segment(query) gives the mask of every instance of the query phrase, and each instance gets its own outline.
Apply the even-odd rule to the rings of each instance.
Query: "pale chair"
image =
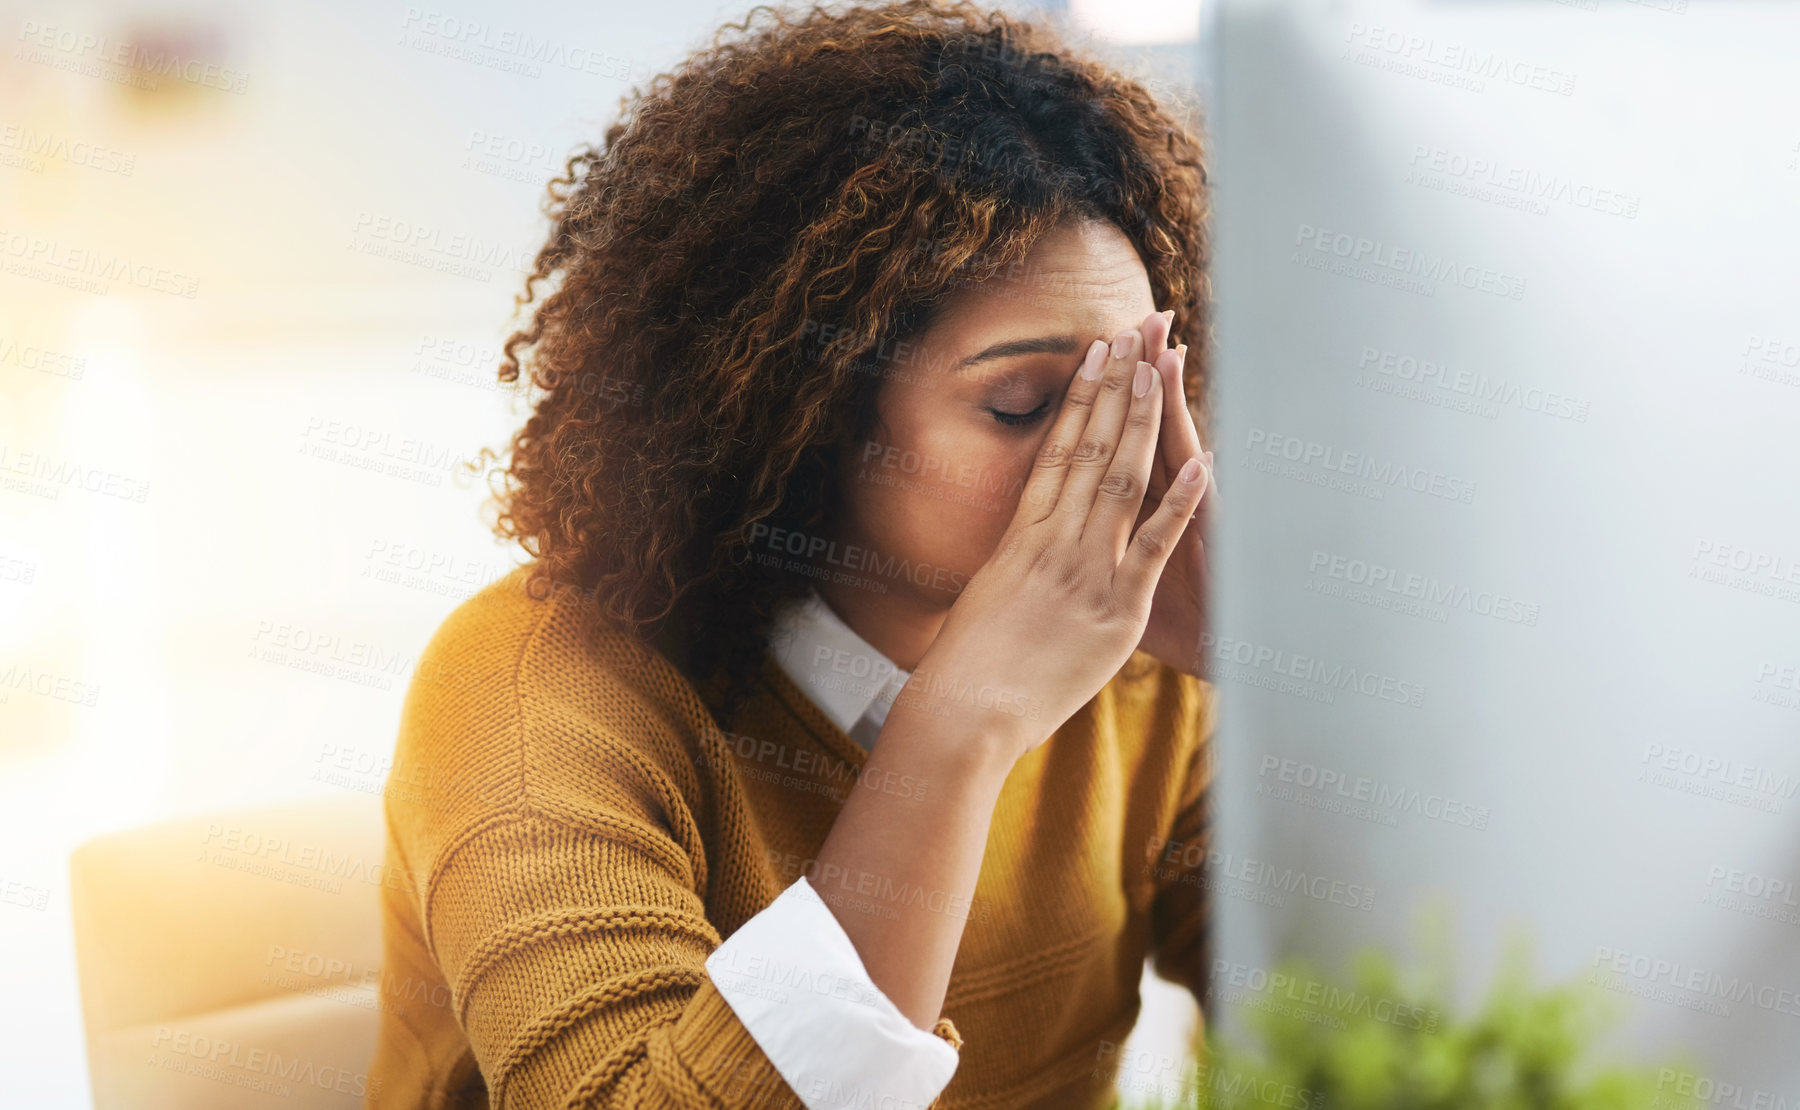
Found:
[[[97,1110],[351,1110],[362,1107],[375,1040],[380,947],[378,900],[382,882],[405,881],[384,868],[382,803],[379,795],[348,793],[319,801],[175,821],[96,838],[72,853],[70,889],[93,1100]]]

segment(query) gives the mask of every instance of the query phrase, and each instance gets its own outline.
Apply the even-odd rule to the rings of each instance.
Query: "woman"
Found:
[[[1198,678],[1204,568],[1199,511],[1212,471],[1188,405],[1200,388],[1182,342],[1203,335],[1203,176],[1197,142],[1138,86],[1004,16],[917,0],[885,7],[758,17],[658,81],[551,189],[554,230],[526,287],[531,319],[507,344],[506,381],[528,366],[537,404],[513,443],[498,525],[535,559],[460,607],[433,637],[408,696],[397,757],[437,789],[387,799],[390,861],[417,881],[386,893],[381,1027],[371,1107],[1099,1107],[1109,1103],[1117,1050],[1134,1023],[1142,964],[1202,992],[1209,688]]]

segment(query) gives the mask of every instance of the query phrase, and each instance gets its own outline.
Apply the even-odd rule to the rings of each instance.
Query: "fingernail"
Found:
[[[1133,352],[1135,342],[1139,333],[1134,331],[1121,332],[1112,343],[1111,350],[1112,359],[1123,360]]]
[[[1176,347],[1179,363],[1184,366],[1185,364],[1185,358],[1187,351],[1187,346],[1184,342]]]
[[[1178,474],[1179,480],[1185,483],[1191,483],[1198,478],[1201,468],[1201,460],[1197,457],[1193,457],[1186,462]]]
[[[1213,465],[1214,456],[1212,450],[1204,450],[1202,456],[1203,460],[1209,471]]]
[[[1095,339],[1088,350],[1080,371],[1080,376],[1085,380],[1091,381],[1096,380],[1102,376],[1104,365],[1104,356],[1109,349],[1104,339]]]
[[[1162,314],[1168,322],[1172,325],[1173,320],[1175,315],[1174,310],[1164,310]]]
[[[1137,361],[1132,389],[1135,397],[1143,397],[1148,393],[1154,378],[1154,369],[1148,362]]]

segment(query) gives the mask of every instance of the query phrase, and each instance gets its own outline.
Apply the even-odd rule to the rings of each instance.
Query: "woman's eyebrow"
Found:
[[[981,362],[1029,354],[1075,354],[1084,349],[1084,345],[1074,335],[1058,335],[1009,340],[994,344],[976,354],[963,359],[957,364],[958,368],[965,368]]]

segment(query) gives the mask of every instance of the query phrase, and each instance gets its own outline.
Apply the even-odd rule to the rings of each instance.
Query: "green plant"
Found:
[[[1509,948],[1484,1004],[1466,1017],[1451,1012],[1448,950],[1440,945],[1429,967],[1406,973],[1380,949],[1366,949],[1355,958],[1349,982],[1325,978],[1304,960],[1292,959],[1271,970],[1219,965],[1215,986],[1217,1000],[1241,1013],[1253,1043],[1245,1046],[1221,1037],[1213,1023],[1184,1071],[1149,1081],[1122,1073],[1119,1083],[1127,1110],[1247,1110],[1256,1106],[1306,1110],[1685,1110],[1699,1105],[1674,1093],[1669,1077],[1693,1073],[1691,1064],[1646,1068],[1599,1064],[1590,1058],[1594,1038],[1615,1018],[1613,999],[1583,981],[1541,988],[1532,983],[1528,944],[1516,939]]]

